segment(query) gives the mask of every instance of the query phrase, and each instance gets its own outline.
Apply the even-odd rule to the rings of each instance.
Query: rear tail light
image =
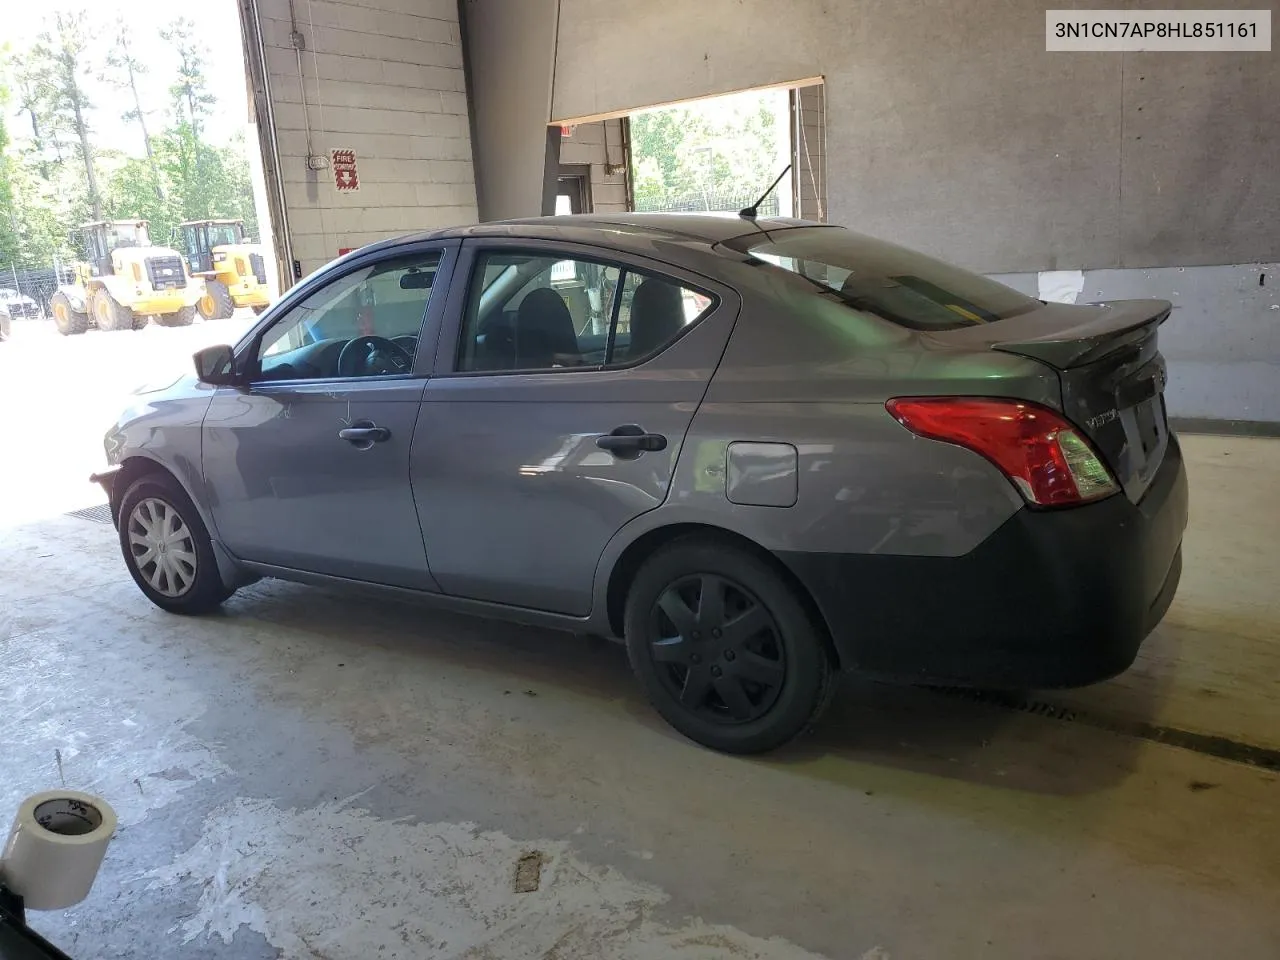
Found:
[[[1062,416],[1049,409],[1022,401],[1007,399],[951,397],[895,398],[886,403],[887,410],[908,429],[919,436],[959,445],[977,452],[995,464],[1011,481],[1027,501],[1038,506],[1062,506],[1077,505],[1112,495],[1119,489],[1109,470],[1079,432]]]

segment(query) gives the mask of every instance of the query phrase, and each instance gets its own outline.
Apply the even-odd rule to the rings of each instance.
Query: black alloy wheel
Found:
[[[763,717],[776,702],[786,676],[781,635],[775,620],[763,604],[741,585],[715,574],[697,574],[675,581],[660,594],[652,610],[650,649],[663,685],[687,710],[720,722],[742,723]]]
[[[828,703],[834,687],[835,668],[820,622],[815,619],[785,571],[761,553],[716,535],[689,535],[661,547],[640,566],[629,589],[624,617],[624,632],[630,662],[651,703],[666,721],[691,740],[730,753],[756,753],[776,748],[811,727]]]

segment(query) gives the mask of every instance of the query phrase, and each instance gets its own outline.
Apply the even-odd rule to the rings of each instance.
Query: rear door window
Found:
[[[789,229],[749,235],[728,244],[761,262],[804,278],[821,295],[912,329],[938,331],[997,321],[1036,309],[1040,302],[1000,283],[924,255],[838,227]]]
[[[460,372],[597,369],[625,366],[645,361],[661,352],[713,306],[713,297],[668,277],[601,260],[507,251],[482,252],[476,261],[455,367]]]

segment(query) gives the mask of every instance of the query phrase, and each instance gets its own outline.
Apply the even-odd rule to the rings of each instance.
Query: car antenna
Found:
[[[788,164],[778,176],[754,203],[739,212],[739,216],[745,219],[753,220],[757,219],[759,206],[773,190],[787,173],[791,170],[793,164]]]

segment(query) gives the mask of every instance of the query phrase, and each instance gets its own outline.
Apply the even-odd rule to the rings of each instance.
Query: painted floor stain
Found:
[[[145,874],[148,890],[175,883],[203,884],[194,913],[174,931],[187,943],[205,937],[219,937],[226,945],[243,925],[263,935],[288,960],[326,956],[377,956],[383,960],[481,955],[492,960],[540,957],[630,960],[818,960],[818,956],[780,938],[756,938],[735,928],[690,918],[674,926],[655,917],[669,896],[657,887],[630,879],[614,868],[584,864],[563,841],[538,841],[532,854],[529,843],[467,823],[415,823],[381,820],[343,800],[307,810],[281,809],[269,800],[239,799],[217,808],[207,821],[201,839],[168,866]],[[533,862],[541,882],[527,893],[516,892],[512,865]]]

